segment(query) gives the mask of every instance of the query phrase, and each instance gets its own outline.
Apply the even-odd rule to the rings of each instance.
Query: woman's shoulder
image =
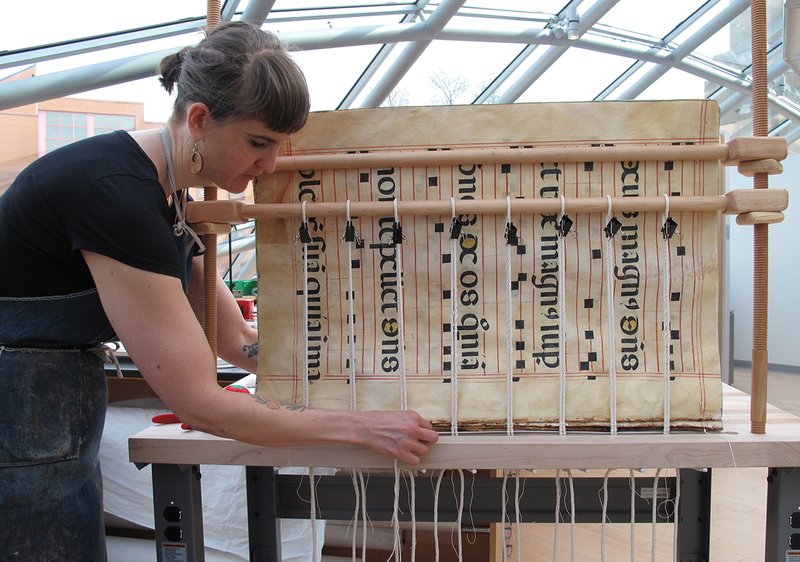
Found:
[[[128,133],[124,131],[115,131],[79,140],[42,156],[30,165],[29,169],[43,174],[52,172],[62,176],[81,177],[85,182],[111,175],[131,175],[149,180],[157,176],[154,165]]]

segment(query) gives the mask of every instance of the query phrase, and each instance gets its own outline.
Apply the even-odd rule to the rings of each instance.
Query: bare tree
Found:
[[[456,103],[458,97],[468,89],[469,85],[468,80],[462,77],[451,75],[440,69],[437,73],[428,77],[431,83],[437,91],[436,100],[443,105],[452,105]]]
[[[409,100],[405,90],[401,89],[394,89],[386,98],[381,105],[385,107],[390,107],[405,106],[409,105]]]

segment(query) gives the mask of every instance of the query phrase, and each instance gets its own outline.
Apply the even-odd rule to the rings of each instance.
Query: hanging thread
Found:
[[[662,469],[657,469],[655,473],[653,487],[652,509],[651,520],[651,558],[652,562],[656,562],[657,533],[656,533],[658,498],[658,485],[660,474]]]
[[[670,239],[675,229],[675,223],[669,215],[669,196],[664,193],[665,206],[663,222],[662,259],[663,263],[662,278],[663,348],[664,357],[663,378],[663,412],[664,410],[663,433],[667,435],[670,431],[670,380],[671,376],[670,355],[670,336],[671,332],[670,321],[670,295],[671,286],[670,245]]]
[[[680,497],[681,491],[681,471],[678,467],[675,471],[675,487],[676,491],[673,514],[674,519],[673,538],[673,562],[678,562],[679,556],[678,540],[679,520]]]
[[[602,504],[601,527],[601,562],[605,561],[606,528],[608,501],[608,487],[609,475],[612,469],[607,469],[603,477],[602,494]]]
[[[400,406],[402,410],[407,410],[406,381],[405,350],[404,319],[403,288],[402,242],[403,238],[402,229],[399,218],[398,205],[398,201],[395,197],[393,200],[394,220],[393,229],[393,240],[395,244],[397,269],[397,280],[396,284],[397,292],[398,326],[399,347],[400,395]]]
[[[575,545],[576,517],[575,508],[575,498],[573,477],[570,469],[567,470],[570,498],[570,534],[571,556],[571,561],[574,562],[576,550]]]
[[[556,492],[555,497],[554,528],[553,553],[553,561],[557,562],[558,558],[558,551],[559,531],[561,520],[560,512],[561,494],[561,487],[560,476],[561,470],[557,468],[555,479]]]
[[[629,473],[630,503],[630,556],[631,562],[635,562],[636,555],[635,544],[635,508],[636,486],[634,470],[630,468]]]
[[[506,524],[507,491],[507,480],[508,472],[505,468],[503,471],[501,498],[501,523],[500,528],[505,530]],[[505,544],[505,536],[504,538],[502,550],[502,558],[503,562],[507,562],[508,554],[507,544]]]
[[[350,470],[351,480],[354,488],[355,506],[353,520],[352,531],[351,552],[352,560],[356,561],[357,543],[358,517],[359,517],[361,496],[358,481],[357,472],[354,468]]]
[[[367,510],[366,487],[364,476],[362,471],[358,471],[359,485],[361,490],[362,520],[362,531],[361,554],[362,562],[366,560],[367,527]]]
[[[507,313],[506,326],[507,372],[507,435],[514,435],[513,418],[513,343],[512,292],[512,248],[518,241],[516,228],[511,221],[511,200],[510,196],[506,196],[506,216],[507,220],[506,227],[506,306]]]
[[[569,230],[564,228],[569,219],[565,214],[565,196],[560,196],[561,207],[559,218],[559,229],[560,233],[559,241],[558,296],[559,322],[559,434],[566,435],[566,354],[565,350],[566,340],[565,318],[566,314],[565,295],[566,273],[566,261],[565,257],[566,249],[566,235]]]
[[[401,550],[399,520],[399,507],[400,473],[397,461],[396,459],[394,462],[394,474],[395,478],[394,483],[394,499],[392,521],[391,521],[394,533],[394,541],[392,553],[396,561],[401,560],[402,555]]]
[[[434,495],[433,518],[434,549],[435,553],[435,562],[439,562],[440,556],[438,524],[438,511],[439,495],[441,483],[444,474],[444,470],[440,470],[435,486]]]
[[[613,238],[617,231],[619,222],[614,217],[612,211],[612,198],[607,194],[607,206],[605,236],[606,287],[607,301],[607,311],[609,339],[609,357],[608,374],[609,378],[610,426],[610,434],[617,435],[617,383],[616,360],[616,341],[615,296],[614,268],[615,264],[615,250]]]
[[[461,562],[463,558],[462,524],[465,486],[464,477],[464,470],[462,468],[457,469],[459,477],[459,493],[457,515],[456,525],[457,539],[457,547],[458,561]]]
[[[355,349],[355,333],[354,326],[355,322],[354,307],[354,303],[355,295],[353,283],[353,262],[352,253],[353,245],[356,241],[355,234],[350,212],[350,200],[346,200],[346,216],[345,239],[347,243],[347,249],[348,265],[347,269],[348,275],[348,343],[349,363],[350,409],[356,410],[357,401],[356,388]]]
[[[302,219],[299,231],[299,238],[303,246],[303,332],[304,343],[303,358],[303,406],[309,407],[309,366],[308,357],[309,337],[308,322],[309,318],[308,277],[308,250],[307,245],[312,241],[309,233],[306,212],[306,201],[304,200],[301,205],[302,213]],[[310,516],[312,537],[312,551],[313,561],[317,560],[316,500],[315,477],[314,467],[309,469],[310,495]]]
[[[411,504],[410,508],[411,512],[411,529],[412,533],[411,550],[411,562],[415,562],[416,554],[417,537],[416,528],[416,508],[415,475],[412,471],[410,475],[410,500]]]
[[[460,359],[458,340],[458,300],[457,296],[458,280],[457,274],[458,266],[458,240],[461,227],[459,220],[456,214],[455,199],[451,197],[451,204],[452,222],[450,238],[450,283],[451,291],[450,295],[451,307],[451,380],[451,435],[458,436],[458,366]]]
[[[311,537],[312,541],[312,558],[313,562],[317,562],[318,558],[318,545],[316,524],[317,514],[315,471],[312,466],[309,470],[310,496],[310,519],[312,535]]]
[[[515,476],[515,518],[516,522],[515,539],[515,548],[517,561],[519,559],[522,552],[521,537],[521,519],[520,498],[521,500],[520,491],[520,471],[517,469]]]

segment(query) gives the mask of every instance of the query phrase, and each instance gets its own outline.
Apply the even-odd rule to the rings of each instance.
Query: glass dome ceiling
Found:
[[[389,105],[468,104],[549,101],[703,98],[718,100],[728,136],[750,135],[750,2],[746,0],[673,0],[669,2],[643,2],[639,0],[457,0],[427,1],[225,0],[221,5],[221,20],[247,20],[273,32],[297,50],[295,56],[308,77],[314,111]],[[169,115],[172,101],[160,87],[153,72],[162,55],[199,41],[206,18],[206,3],[184,0],[138,0],[136,10],[120,10],[101,0],[58,1],[41,0],[34,15],[30,3],[17,1],[6,4],[0,55],[0,110],[64,96],[142,102],[147,120],[164,121]],[[799,80],[783,53],[783,1],[768,0],[768,64],[771,134],[785,136],[790,144],[800,136]],[[34,66],[33,77],[7,80]]]

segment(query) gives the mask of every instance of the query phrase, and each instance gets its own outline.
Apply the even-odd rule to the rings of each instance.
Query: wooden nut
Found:
[[[725,194],[727,202],[724,214],[734,214],[739,215],[743,213],[760,212],[779,212],[785,210],[788,206],[788,192],[784,189],[741,189],[732,191]]]
[[[218,200],[216,201],[193,201],[188,203],[186,209],[186,219],[188,223],[193,224],[209,222],[210,223],[240,224],[248,221],[242,217],[242,209],[244,205],[241,201],[229,200]]]
[[[231,228],[230,224],[224,223],[215,223],[206,222],[200,223],[190,224],[190,226],[198,235],[215,234],[217,235],[222,234],[226,235],[230,232]]]
[[[781,163],[774,159],[762,159],[764,160],[746,161],[740,162],[738,165],[738,172],[743,175],[748,177],[752,177],[758,173],[764,173],[770,175],[779,174],[783,173],[783,167]]]
[[[782,222],[784,218],[783,212],[751,212],[749,213],[739,214],[736,218],[736,223],[740,225],[771,224]]]
[[[722,161],[727,165],[733,165],[745,161],[752,161],[768,159],[783,160],[788,154],[788,147],[785,137],[738,137],[727,142],[728,150],[728,157]]]

